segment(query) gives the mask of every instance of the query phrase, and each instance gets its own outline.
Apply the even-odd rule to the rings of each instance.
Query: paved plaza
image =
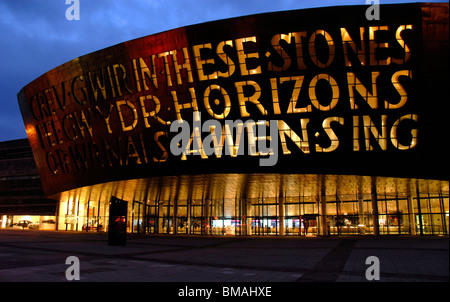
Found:
[[[376,256],[379,260],[379,282],[449,282],[449,237],[343,237],[339,238],[297,237],[236,237],[214,236],[128,235],[126,246],[109,246],[105,233],[81,233],[57,231],[17,230],[0,230],[0,282],[67,282],[66,272],[71,265],[65,263],[68,256],[77,256],[80,264],[80,282],[142,282],[306,282],[310,281],[341,282],[366,282],[366,271],[371,270],[373,262],[366,264],[368,256]]]

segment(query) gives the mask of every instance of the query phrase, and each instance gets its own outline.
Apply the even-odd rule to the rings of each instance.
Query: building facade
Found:
[[[367,6],[346,6],[271,13],[218,21],[184,27],[122,43],[75,59],[51,70],[23,88],[18,97],[28,137],[46,196],[58,199],[57,228],[62,230],[107,231],[110,199],[114,197],[128,202],[127,227],[129,232],[146,233],[242,235],[353,235],[374,234],[449,235],[449,187],[445,141],[446,115],[444,108],[448,95],[448,4],[381,5],[381,20],[367,20]]]
[[[6,142],[0,142],[0,228],[7,228],[11,227],[18,228],[26,228],[55,229],[56,225],[55,217],[57,210],[58,200],[47,198],[44,194],[40,179],[34,159],[32,151],[27,139],[20,139]]]

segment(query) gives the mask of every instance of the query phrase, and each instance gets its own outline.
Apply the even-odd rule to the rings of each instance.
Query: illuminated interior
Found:
[[[353,235],[374,234],[376,227],[379,234],[422,234],[449,235],[449,181],[357,176],[257,174],[214,174],[208,175],[162,177],[113,182],[80,188],[62,193],[56,197],[61,200],[58,219],[58,230],[95,231],[107,231],[110,196],[114,196],[128,201],[127,231],[134,233],[224,235],[292,235],[303,236],[328,235]]]

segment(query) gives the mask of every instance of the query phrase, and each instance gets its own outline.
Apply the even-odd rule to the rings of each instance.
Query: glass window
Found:
[[[303,205],[304,209],[304,213],[302,214],[316,214],[318,213],[318,209],[315,203],[307,203]]]
[[[300,215],[299,210],[299,205],[297,204],[286,204],[285,207],[285,216],[298,216]]]
[[[441,213],[442,211],[440,204],[440,200],[439,197],[435,197],[437,198],[430,198],[430,203],[431,213]]]
[[[328,203],[327,201],[326,206],[326,215],[337,215],[337,206],[335,202],[331,203]]]
[[[358,214],[358,207],[357,202],[341,202],[340,205],[340,213],[341,215],[345,215]]]
[[[402,214],[408,213],[408,200],[406,199],[399,199],[398,202],[398,208],[399,212],[404,213]]]
[[[378,213],[381,214],[385,214],[386,212],[386,201],[384,200],[378,200],[377,205],[378,203]]]
[[[397,209],[397,204],[396,200],[388,200],[387,199],[386,204],[387,213],[392,214],[396,214],[398,212]]]
[[[424,197],[421,197],[420,200],[420,207],[421,207],[420,209],[422,213],[422,214],[427,213],[429,213],[429,199]]]

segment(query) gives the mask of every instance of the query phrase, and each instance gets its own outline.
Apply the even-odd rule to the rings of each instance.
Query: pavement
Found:
[[[79,260],[79,282],[283,282],[449,282],[449,237],[373,237],[254,237],[146,235],[127,234],[126,246],[109,246],[106,233],[88,233],[56,231],[20,230],[0,229],[0,282],[71,282],[66,277],[66,272],[75,275],[75,262],[66,263],[67,257],[74,256]],[[371,277],[378,272],[379,280],[367,280],[366,271]],[[378,263],[366,260],[371,256],[375,256]]]
[[[355,283],[361,297],[377,299],[388,295],[390,299],[416,298],[417,293],[435,294],[448,293],[449,277],[449,238],[433,236],[421,237],[404,236],[321,237],[274,237],[147,235],[127,234],[126,246],[111,246],[105,233],[0,229],[0,294],[8,292],[15,293],[23,299],[34,299],[44,297],[59,297],[95,300],[100,299],[158,299],[162,297],[171,301],[177,299],[222,301],[227,300],[272,300],[278,302],[285,299],[304,300],[309,297],[319,297],[323,299],[346,299],[355,293]]]

